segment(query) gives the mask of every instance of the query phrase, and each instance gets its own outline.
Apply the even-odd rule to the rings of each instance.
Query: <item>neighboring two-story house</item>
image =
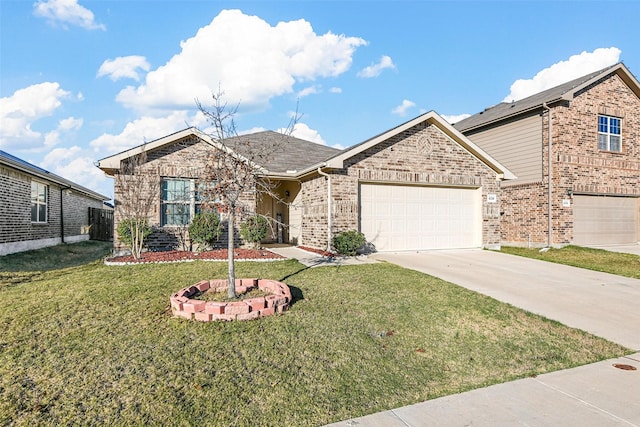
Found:
[[[638,242],[640,238],[640,83],[623,63],[614,65],[518,101],[501,103],[457,123],[453,126],[515,174],[518,179],[502,182],[501,224],[502,244],[525,246],[599,245]]]
[[[66,243],[71,243],[90,239],[90,208],[102,209],[104,201],[109,198],[0,150],[0,255],[2,255]]]

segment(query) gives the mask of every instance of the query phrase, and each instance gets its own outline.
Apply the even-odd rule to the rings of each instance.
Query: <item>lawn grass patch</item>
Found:
[[[506,247],[502,247],[501,251],[505,253],[572,266],[619,275],[632,278],[640,279],[640,256],[632,254],[614,252],[598,249],[576,246],[567,246],[559,249],[552,248],[544,252],[534,248]]]
[[[112,252],[113,242],[91,241],[84,241],[78,243],[58,245],[40,249],[0,256],[0,272],[32,272],[55,270],[69,267],[82,265],[95,260],[104,258]]]
[[[31,425],[90,424],[143,425],[321,425],[496,383],[628,354],[628,349],[427,275],[385,263],[309,269],[293,260],[266,263],[246,262],[236,264],[237,277],[255,277],[285,281],[292,289],[294,300],[289,312],[249,322],[203,323],[170,317],[169,294],[204,279],[225,278],[227,264],[200,262],[109,267],[98,261],[80,266],[44,271],[28,281],[0,289],[0,323],[4,332],[0,339],[0,424]]]

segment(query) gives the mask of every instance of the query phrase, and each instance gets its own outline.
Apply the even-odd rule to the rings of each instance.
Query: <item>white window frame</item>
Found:
[[[32,180],[31,185],[30,207],[31,209],[30,215],[32,224],[46,224],[48,221],[48,212],[49,190],[49,186],[43,182]],[[41,208],[44,207],[44,218],[40,218]],[[40,189],[44,189],[44,193],[40,193]],[[34,211],[33,209],[35,205],[35,221],[34,218]],[[43,200],[39,197],[44,194]],[[34,185],[35,187],[35,194],[34,191]]]
[[[622,152],[622,134],[621,130],[622,126],[622,118],[600,114],[598,117],[598,149],[601,151],[607,151],[619,153]],[[617,145],[617,148],[612,146]]]

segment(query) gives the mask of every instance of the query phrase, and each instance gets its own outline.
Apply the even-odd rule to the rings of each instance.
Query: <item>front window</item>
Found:
[[[196,205],[195,200],[196,197],[194,181],[189,179],[162,179],[162,211],[161,225],[188,225],[195,212]]]
[[[621,137],[621,118],[600,115],[598,118],[598,146],[599,150],[607,151],[622,152]]]
[[[46,223],[47,221],[48,186],[40,182],[32,181],[31,184],[31,222],[36,223]]]

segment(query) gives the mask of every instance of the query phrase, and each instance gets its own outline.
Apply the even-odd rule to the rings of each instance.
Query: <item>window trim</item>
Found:
[[[30,207],[31,210],[30,214],[31,224],[48,224],[48,213],[49,197],[50,193],[49,189],[49,185],[41,181],[35,180],[31,180],[31,184]],[[39,200],[40,192],[40,188],[44,188],[44,201]],[[44,218],[42,221],[40,218],[40,207],[44,205]],[[33,188],[35,183],[36,187],[36,196],[34,201],[33,192]],[[35,212],[36,214],[36,218],[34,221],[33,212],[33,207],[35,203],[36,208]]]
[[[622,118],[603,114],[598,114],[598,120],[597,124],[598,136],[597,145],[599,151],[615,153],[622,153],[623,148],[622,133]],[[611,143],[612,137],[617,137],[618,139],[617,143],[619,147],[615,150],[611,148],[612,142]],[[605,148],[601,147],[601,135],[606,139]],[[606,119],[603,124],[602,119]],[[601,129],[604,125],[605,130]],[[612,123],[613,119],[616,123]]]
[[[161,227],[180,227],[187,226],[192,220],[195,215],[198,211],[198,208],[201,203],[197,201],[196,179],[191,178],[169,177],[162,177],[161,182],[160,207],[160,223]],[[164,197],[164,184],[171,181],[176,181],[189,182],[189,200],[166,200]],[[185,224],[171,223],[167,223],[166,205],[189,205],[188,220]]]

